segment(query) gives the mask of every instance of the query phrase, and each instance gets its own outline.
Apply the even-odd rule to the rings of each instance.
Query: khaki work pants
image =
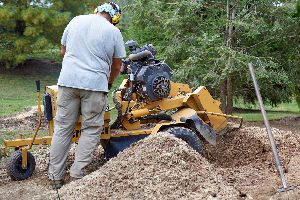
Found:
[[[67,158],[72,142],[71,142],[74,129],[77,122],[81,111],[82,118],[81,133],[75,153],[75,159],[70,171],[70,177],[81,178],[85,175],[83,170],[91,161],[93,152],[100,140],[100,135],[104,122],[104,114],[107,102],[107,98],[106,93],[72,88],[59,86],[58,90],[57,105],[57,111],[55,119],[55,126],[50,149],[50,157],[48,173],[49,179],[56,180],[61,180],[64,178],[64,174]]]

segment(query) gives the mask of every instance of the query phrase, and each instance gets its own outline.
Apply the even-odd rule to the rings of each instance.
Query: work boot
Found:
[[[72,182],[80,179],[82,178],[78,178],[70,176],[69,182]]]
[[[64,184],[64,180],[49,180],[51,181],[51,185],[54,190],[60,189]]]

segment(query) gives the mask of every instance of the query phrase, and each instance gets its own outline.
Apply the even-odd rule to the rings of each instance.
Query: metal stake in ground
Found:
[[[272,149],[278,171],[283,186],[284,187],[277,190],[279,192],[285,192],[289,190],[294,189],[294,187],[288,187],[288,185],[287,185],[283,171],[282,165],[279,157],[274,138],[272,133],[264,106],[262,98],[260,92],[259,87],[257,83],[253,67],[252,63],[249,63],[248,65],[253,81],[257,98],[259,103],[260,109],[263,116],[264,124],[265,124],[269,139]]]

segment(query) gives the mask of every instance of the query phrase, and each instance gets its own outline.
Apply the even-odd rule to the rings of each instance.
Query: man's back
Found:
[[[125,57],[125,49],[123,39],[121,33],[114,25],[118,24],[120,20],[122,11],[118,5],[112,2],[109,2],[97,7],[94,15],[83,15],[76,17],[69,23],[64,32],[61,42],[62,45],[61,52],[64,57],[62,68],[58,83],[57,108],[55,117],[54,132],[51,143],[49,161],[48,176],[53,182],[53,189],[59,189],[64,183],[64,177],[68,152],[71,146],[73,133],[76,124],[81,114],[81,135],[76,146],[75,159],[70,169],[70,178],[79,179],[86,175],[84,168],[92,161],[92,153],[99,143],[100,139],[99,137],[104,123],[104,115],[107,103],[108,81],[110,87],[120,71],[122,62],[121,58]]]
[[[125,55],[123,44],[123,39],[119,30],[103,17],[96,15],[83,15],[73,18],[65,30],[62,39],[62,45],[66,46],[66,53],[64,57],[61,73],[57,85],[75,88],[97,91],[107,91],[107,81],[110,71],[110,67],[112,63],[112,58],[121,58]]]

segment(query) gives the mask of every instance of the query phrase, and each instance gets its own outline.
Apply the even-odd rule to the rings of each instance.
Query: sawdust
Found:
[[[36,127],[38,116],[37,107],[35,106],[36,107],[31,107],[27,108],[23,111],[13,116],[7,117],[0,117],[0,134],[1,136],[1,132],[24,130],[34,130],[35,126]],[[42,123],[42,129],[46,127],[47,127],[47,122],[45,118],[43,118]]]
[[[289,116],[284,118],[283,118],[279,120],[270,120],[270,123],[271,127],[276,128],[281,130],[290,131],[296,134],[300,134],[300,129],[299,131],[300,125],[300,116]],[[264,128],[265,126],[263,122],[264,121],[259,121],[261,122],[245,122],[245,126],[256,126]]]
[[[160,134],[150,136],[144,140],[139,142],[110,161],[99,170],[82,179],[71,183],[63,187],[60,191],[62,199],[152,199],[158,199],[162,198],[169,199],[177,199],[181,198],[196,199],[211,199],[215,198],[224,199],[231,199],[231,197],[239,195],[237,191],[222,181],[222,177],[218,176],[208,161],[192,149],[184,142],[167,133],[158,133]]]
[[[218,141],[216,147],[212,146],[206,145],[205,157],[212,163],[218,174],[221,174],[225,181],[238,190],[243,196],[258,199],[269,199],[274,193],[278,189],[282,186],[277,174],[277,170],[265,128],[255,127],[246,127],[239,130],[222,136]],[[300,162],[299,152],[300,152],[300,136],[288,131],[284,131],[274,128],[272,130],[279,152],[280,158],[282,162],[285,174],[290,185],[296,186],[300,184],[299,173],[299,169],[296,169]],[[300,192],[297,197],[300,199]]]
[[[46,146],[38,146],[33,153],[36,161],[36,169],[33,175],[29,179],[21,181],[11,181],[6,173],[5,168],[5,160],[0,161],[0,199],[37,199],[41,200],[48,199],[57,199],[54,197],[50,197],[48,193],[53,193],[52,187],[48,178],[47,170],[49,161],[49,148]],[[93,158],[91,163],[86,170],[88,174],[98,169],[106,162],[103,157],[104,153],[103,149],[100,145],[93,153]],[[76,145],[72,145],[68,158],[67,162],[66,173],[65,179],[68,184],[69,181],[69,171],[72,164],[74,160],[75,150]]]
[[[265,129],[248,124],[240,130],[220,135],[216,146],[204,145],[204,156],[200,156],[182,141],[167,134],[153,135],[127,149],[105,164],[103,157],[103,150],[100,146],[94,153],[92,164],[87,169],[88,175],[81,180],[75,181],[67,184],[58,192],[63,199],[195,199],[271,199],[279,199],[273,195],[277,188],[282,187],[275,166],[270,146]],[[5,171],[4,159],[0,163],[0,199],[56,199],[57,193],[50,188],[50,183],[47,179],[48,153],[48,147],[40,146],[33,152],[37,163],[37,168],[32,177],[25,181],[15,182],[10,180]],[[297,127],[293,127],[293,132],[274,128],[273,131],[282,161],[286,178],[289,185],[294,186],[300,185],[300,135],[295,131]],[[28,126],[24,122],[31,117],[36,118],[27,114],[12,118],[17,122],[17,126],[21,129]],[[65,178],[68,182],[68,172],[74,158],[74,145],[71,150],[67,163],[67,173]],[[300,190],[294,190],[292,199],[300,199]],[[289,128],[287,119],[284,123],[285,128]],[[294,124],[298,119],[291,119],[290,123]]]

